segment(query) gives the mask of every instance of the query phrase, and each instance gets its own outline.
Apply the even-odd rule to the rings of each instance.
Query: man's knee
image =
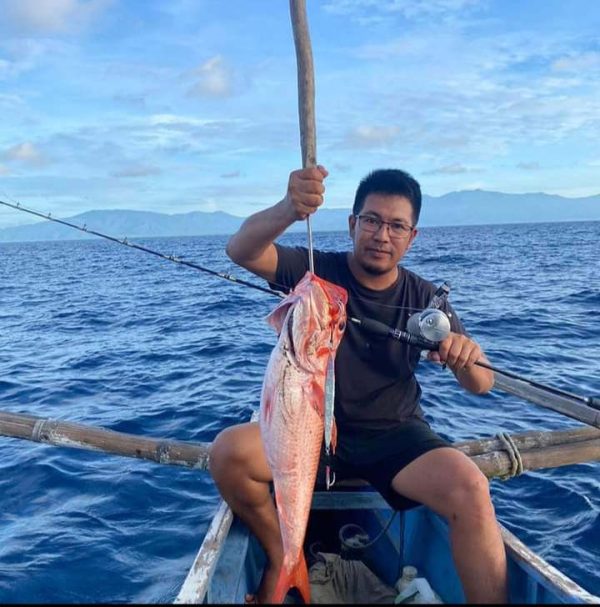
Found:
[[[217,481],[223,478],[234,478],[241,474],[262,481],[269,481],[269,473],[260,436],[260,432],[256,424],[242,424],[225,429],[219,433],[212,443],[209,458],[209,468],[212,476]]]
[[[478,520],[483,523],[487,521],[495,516],[489,489],[489,483],[486,477],[477,469],[472,469],[458,477],[449,493],[448,497],[449,517],[451,521],[468,518],[471,524],[476,524]]]
[[[223,471],[229,469],[237,463],[243,461],[243,452],[244,446],[242,441],[235,439],[239,437],[238,425],[221,431],[213,441],[211,445],[209,459],[209,464],[211,475],[219,474]]]

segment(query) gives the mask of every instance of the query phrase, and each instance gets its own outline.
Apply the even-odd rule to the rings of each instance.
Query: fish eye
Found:
[[[346,325],[345,321],[341,320],[338,326],[338,327],[340,331],[344,331]]]

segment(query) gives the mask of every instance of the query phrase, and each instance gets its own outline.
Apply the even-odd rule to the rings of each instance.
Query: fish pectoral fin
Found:
[[[299,592],[305,604],[310,604],[310,587],[308,571],[306,561],[303,553],[301,553],[297,563],[290,573],[288,572],[284,564],[281,569],[272,600],[274,604],[282,604],[288,592],[291,588],[296,588]]]

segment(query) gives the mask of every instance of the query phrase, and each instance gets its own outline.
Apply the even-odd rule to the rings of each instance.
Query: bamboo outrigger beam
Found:
[[[210,443],[192,443],[163,439],[148,438],[85,425],[40,418],[30,415],[0,412],[0,435],[58,446],[98,451],[110,454],[148,460],[162,464],[182,466],[200,470],[208,470]],[[519,449],[524,471],[600,460],[600,431],[593,428],[581,428],[550,432],[528,432],[510,436],[511,441]],[[501,439],[487,438],[455,444],[457,448],[469,455],[488,478],[510,476],[513,465],[510,455],[503,447]]]
[[[578,427],[557,431],[529,431],[517,434],[511,435],[511,439],[520,451],[527,451],[535,449],[545,448],[563,444],[573,444],[592,440],[600,438],[600,430],[594,428]],[[481,439],[454,443],[455,447],[471,457],[482,455],[503,449],[503,442],[498,436]]]
[[[183,466],[203,470],[208,468],[209,443],[188,443],[179,441],[148,438],[85,425],[42,418],[29,415],[3,412],[0,415],[0,435],[43,443],[61,447],[67,447],[99,451],[110,454],[148,460],[163,464]]]
[[[592,461],[600,461],[600,438],[574,443],[565,443],[549,447],[538,448],[520,452],[523,471],[557,467]],[[470,457],[487,478],[510,478],[513,474],[513,463],[507,451],[501,450]]]

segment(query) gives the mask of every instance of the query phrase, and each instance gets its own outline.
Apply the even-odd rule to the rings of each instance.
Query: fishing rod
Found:
[[[420,335],[414,332],[397,330],[375,319],[365,318],[361,319],[351,318],[349,320],[374,334],[387,337],[425,350],[434,351],[439,351],[439,342],[446,337],[448,333],[438,341],[434,341],[423,336],[423,328]],[[578,401],[592,408],[600,411],[600,398],[579,395],[546,385],[514,373],[497,368],[483,361],[477,361],[473,364],[504,376],[518,380],[538,389],[566,398]],[[425,314],[430,308],[426,308],[423,312],[415,316],[424,320],[431,319],[432,313]],[[440,310],[436,310],[436,316],[447,316]]]
[[[229,281],[234,283],[246,286],[282,298],[286,295],[279,291],[273,290],[236,277],[228,273],[216,271],[192,262],[187,261],[178,257],[162,253],[134,242],[130,242],[126,237],[121,239],[87,228],[86,223],[82,226],[60,219],[51,216],[51,212],[46,214],[26,207],[18,203],[10,203],[0,199],[0,204],[45,219],[61,224],[85,233],[91,234],[116,243],[148,253],[156,256],[165,260],[195,269]]]
[[[411,316],[407,325],[408,331],[399,330],[374,319],[348,317],[349,321],[372,333],[393,339],[424,350],[438,351],[440,343],[450,332],[450,323],[447,316],[439,308],[448,295],[449,285],[445,282],[435,293],[431,303],[422,311]],[[286,297],[283,292],[270,289],[236,277],[228,273],[216,271],[198,264],[184,260],[175,256],[162,253],[134,242],[130,242],[127,238],[120,239],[95,230],[53,217],[50,213],[43,213],[26,207],[17,202],[13,203],[0,200],[0,204],[16,210],[25,212],[38,217],[64,225],[82,232],[103,238],[112,242],[148,253],[165,260],[195,269],[225,280],[282,298]],[[600,399],[573,394],[494,367],[478,360],[475,364],[507,377],[521,381],[546,392],[581,402],[594,409],[600,410]]]
[[[425,350],[435,351],[439,350],[439,343],[449,335],[451,328],[449,316],[440,309],[447,301],[450,290],[450,285],[446,280],[434,293],[427,307],[419,313],[413,314],[408,319],[406,332],[391,328],[380,322],[373,319],[350,319],[356,324],[360,324],[368,331],[389,337]],[[558,396],[578,401],[594,409],[600,410],[600,399],[592,397],[578,395],[550,386],[545,385],[511,372],[499,369],[484,361],[478,360],[474,364],[509,378],[521,381],[533,387]]]

